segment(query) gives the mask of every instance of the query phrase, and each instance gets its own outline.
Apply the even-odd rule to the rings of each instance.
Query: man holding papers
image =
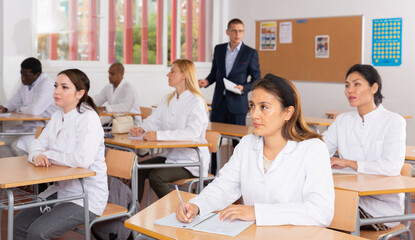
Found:
[[[246,121],[246,115],[248,111],[248,104],[247,95],[256,79],[260,78],[260,72],[258,54],[256,50],[244,44],[242,40],[244,33],[244,23],[239,19],[232,19],[228,24],[226,33],[229,37],[229,43],[220,44],[215,47],[211,70],[206,79],[199,80],[199,87],[206,87],[214,83],[216,83],[212,104],[211,121],[214,122],[228,123],[240,125],[245,125]],[[225,88],[227,80],[237,86],[233,87],[234,91],[229,90],[233,88]],[[212,159],[212,169],[217,169],[213,165],[217,162]],[[248,82],[248,76],[251,76],[251,81]]]

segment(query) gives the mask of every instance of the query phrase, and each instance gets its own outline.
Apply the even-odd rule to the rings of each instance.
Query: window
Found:
[[[212,2],[204,0],[38,0],[37,16],[38,36],[38,47],[37,52],[40,60],[54,60],[103,61],[108,63],[119,62],[126,64],[169,64],[177,58],[185,58],[200,62],[209,61],[206,57],[206,21],[212,17],[206,17],[206,5]],[[108,51],[100,51],[99,46],[100,38],[108,37]],[[103,32],[99,32],[99,20],[108,21],[108,28]],[[100,4],[106,4],[109,13],[100,16]],[[163,40],[167,42],[167,48],[163,50]],[[99,56],[100,52],[108,56]],[[107,39],[100,39],[104,43]]]
[[[39,60],[85,60],[92,61],[99,60],[98,48],[99,44],[99,23],[98,19],[99,13],[99,0],[38,0],[37,13],[37,21],[38,47],[37,51]]]

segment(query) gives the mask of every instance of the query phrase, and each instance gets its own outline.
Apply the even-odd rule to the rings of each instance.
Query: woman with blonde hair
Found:
[[[184,204],[186,212],[179,203],[176,212],[177,220],[184,222],[191,222],[197,214],[202,216],[213,211],[221,211],[220,219],[255,221],[258,226],[275,225],[300,225],[329,226],[334,213],[334,190],[329,157],[327,148],[319,135],[310,130],[303,119],[299,94],[291,82],[268,73],[263,79],[255,81],[251,100],[249,102],[251,117],[254,128],[254,134],[245,136],[236,147],[233,155],[229,161],[219,172],[219,176],[196,197]],[[233,205],[242,196],[245,205]]]
[[[175,91],[168,95],[151,115],[143,121],[142,125],[131,128],[130,133],[133,136],[143,136],[143,139],[151,141],[162,140],[166,141],[171,140],[206,142],[205,137],[205,132],[208,125],[208,116],[206,103],[201,93],[197,83],[196,72],[194,64],[190,60],[182,59],[177,59],[173,64],[170,71],[167,75],[170,86],[175,88]],[[150,185],[156,193],[159,198],[169,193],[171,189],[168,184],[169,182],[184,178],[190,178],[199,176],[199,171],[198,167],[179,167],[177,168],[169,168],[143,169],[138,171],[138,200],[141,201],[143,195],[145,178],[148,178]],[[141,164],[174,163],[180,163],[199,162],[198,154],[193,149],[185,148],[174,148],[172,149],[166,149],[162,155],[139,163]],[[206,176],[209,168],[210,157],[207,147],[200,147],[200,155],[203,162],[203,175]]]

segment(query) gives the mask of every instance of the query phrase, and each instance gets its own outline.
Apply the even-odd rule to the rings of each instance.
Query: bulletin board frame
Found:
[[[268,72],[291,80],[323,82],[344,82],[346,71],[353,65],[362,62],[362,54],[363,16],[343,16],[341,17],[305,18],[299,19],[284,19],[264,20],[256,21],[256,46],[259,56],[259,61],[262,75],[265,76]],[[275,51],[260,51],[260,24],[267,21],[277,21],[277,46]],[[316,45],[316,35],[328,35],[330,39],[330,55],[326,58],[322,58],[316,57],[315,47]],[[280,43],[279,38],[279,26],[280,22],[292,22],[292,43]]]

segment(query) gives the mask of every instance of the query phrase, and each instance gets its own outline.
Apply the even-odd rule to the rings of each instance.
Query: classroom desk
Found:
[[[339,114],[346,112],[346,111],[333,110],[329,110],[325,113],[327,117],[327,118],[331,119],[335,119]],[[412,119],[413,117],[414,116],[405,115],[407,116],[402,116],[403,118],[408,119]]]
[[[14,211],[34,207],[38,207],[43,205],[72,200],[77,199],[83,199],[85,208],[85,228],[89,229],[89,222],[88,199],[84,178],[88,177],[95,176],[95,172],[86,169],[66,167],[65,166],[53,165],[49,167],[36,167],[27,161],[27,156],[18,156],[20,157],[0,158],[0,189],[5,190],[8,196],[7,201],[3,202],[0,202],[0,208],[4,209],[8,209],[8,227],[7,232],[9,240],[13,240],[13,223]],[[40,203],[36,202],[30,202],[26,204],[19,205],[15,205],[13,189],[11,188],[36,184],[67,180],[71,179],[79,179],[83,188],[83,194],[71,197],[46,201]],[[90,239],[90,237],[86,235],[86,239]]]
[[[309,125],[322,126],[329,126],[335,121],[332,119],[324,118],[310,117],[304,117],[305,122]]]
[[[122,112],[99,112],[99,114],[98,115],[102,117],[105,116],[123,115],[136,116],[140,116],[142,115],[138,113]]]
[[[411,213],[411,208],[410,193],[415,191],[415,178],[404,176],[395,176],[391,177],[387,176],[364,174],[356,174],[354,175],[333,175],[334,185],[335,188],[340,189],[357,192],[359,196],[402,193],[406,193],[406,207],[409,211]],[[377,217],[365,219],[361,219],[357,218],[357,226],[365,225],[375,223],[382,223],[391,220],[398,222],[415,220],[415,214],[405,214],[398,216],[393,216]],[[353,234],[356,235],[360,235],[360,230],[358,226]]]
[[[137,164],[138,169],[164,168],[182,167],[186,167],[195,166],[199,167],[199,186],[201,191],[203,188],[203,162],[200,156],[199,147],[208,147],[211,145],[208,143],[197,142],[191,141],[154,141],[134,140],[129,138],[127,134],[114,134],[114,138],[105,138],[105,145],[114,148],[116,148],[134,152],[138,149],[142,149],[167,148],[189,148],[194,149],[197,153],[199,158],[199,162],[191,163],[160,164]]]
[[[125,222],[125,226],[130,229],[134,230],[151,237],[158,239],[186,239],[205,240],[215,239],[219,240],[242,239],[252,239],[271,240],[275,239],[296,240],[300,239],[319,240],[323,239],[326,240],[353,240],[364,239],[359,237],[320,227],[290,226],[259,227],[254,224],[252,225],[236,237],[208,233],[186,229],[182,229],[157,225],[153,224],[154,220],[161,218],[174,212],[179,203],[178,194],[174,191],[167,195],[135,215],[126,221]],[[186,202],[196,195],[181,191],[181,195],[184,202]]]

